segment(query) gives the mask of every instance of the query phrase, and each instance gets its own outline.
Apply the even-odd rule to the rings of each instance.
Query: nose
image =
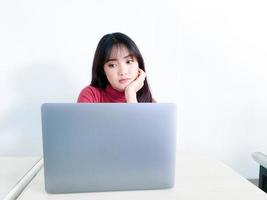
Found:
[[[119,75],[122,76],[128,75],[127,67],[126,67],[122,65],[121,64],[119,71]]]
[[[120,74],[121,76],[126,75],[127,75],[127,72],[120,72]]]

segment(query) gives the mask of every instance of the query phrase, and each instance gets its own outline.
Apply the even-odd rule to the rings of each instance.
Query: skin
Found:
[[[125,93],[125,95],[127,103],[138,103],[136,96],[136,93],[143,87],[146,74],[143,70],[139,68],[139,65],[137,60],[136,57],[130,55],[128,49],[124,46],[114,46],[112,49],[110,58],[104,65],[104,70],[108,80],[112,87],[117,90]]]

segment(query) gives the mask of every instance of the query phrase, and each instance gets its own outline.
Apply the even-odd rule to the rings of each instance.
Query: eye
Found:
[[[108,65],[109,68],[114,68],[116,65],[112,63],[111,63],[109,64]]]
[[[129,64],[133,63],[135,61],[132,59],[129,60],[128,59],[126,63]]]

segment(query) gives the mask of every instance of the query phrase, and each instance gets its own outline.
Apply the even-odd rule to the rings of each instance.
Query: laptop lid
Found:
[[[140,103],[136,104],[114,103],[89,104],[65,103],[48,103],[42,105],[41,113],[42,117],[43,150],[44,162],[45,188],[48,193],[90,192],[123,190],[130,190],[159,189],[172,187],[174,183],[175,163],[176,129],[176,105],[171,103]]]

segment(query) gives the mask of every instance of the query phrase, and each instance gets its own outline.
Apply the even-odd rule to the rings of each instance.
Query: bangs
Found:
[[[105,59],[104,58],[104,63],[108,62],[111,59],[117,58],[118,54],[122,54],[119,52],[122,52],[127,51],[127,55],[129,56],[138,58],[138,52],[137,52],[129,45],[127,46],[126,44],[122,43],[119,43],[115,44],[111,47],[107,49]]]

